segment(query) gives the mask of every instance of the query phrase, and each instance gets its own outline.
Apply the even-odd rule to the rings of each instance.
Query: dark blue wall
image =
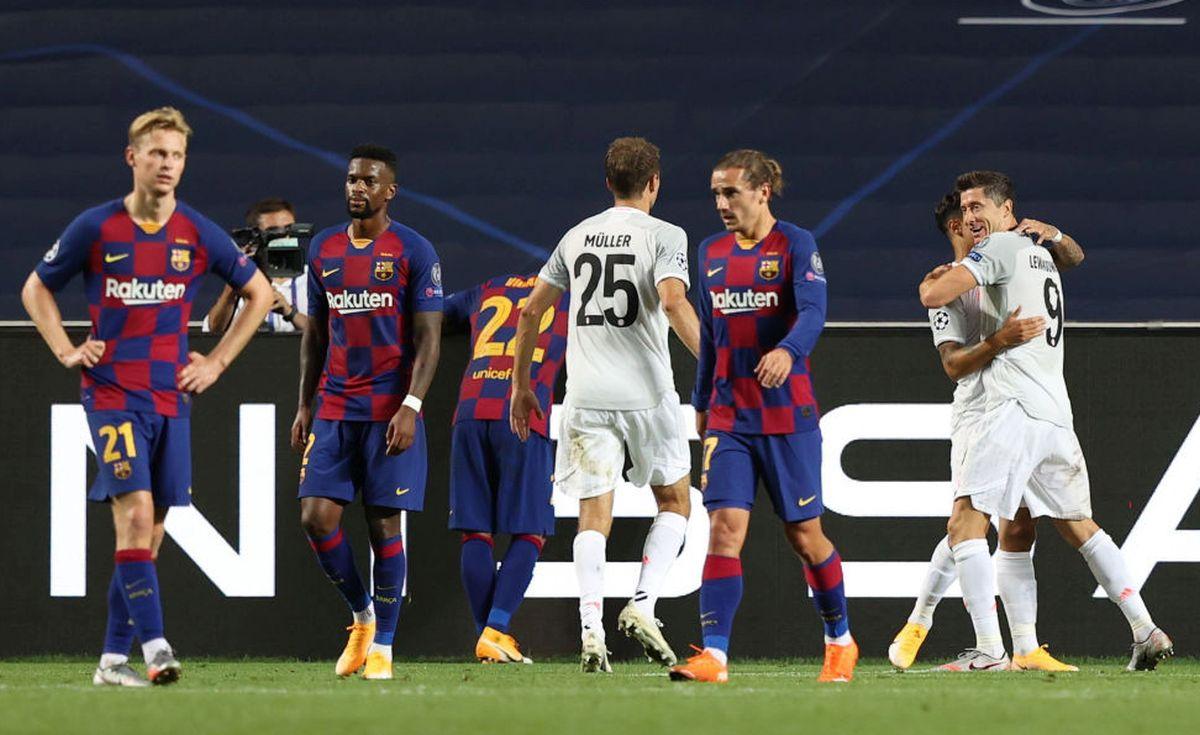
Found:
[[[161,103],[181,106],[196,129],[181,196],[222,223],[236,224],[247,204],[264,195],[293,199],[303,219],[329,225],[342,215],[340,157],[358,141],[377,140],[400,151],[402,185],[483,222],[479,228],[416,197],[400,200],[396,215],[429,236],[441,251],[450,288],[467,286],[499,271],[535,268],[567,226],[606,205],[601,162],[604,145],[615,135],[638,132],[659,143],[664,155],[664,191],[657,214],[684,225],[695,243],[719,226],[706,191],[709,167],[732,147],[761,147],[782,161],[790,186],[775,212],[816,231],[831,278],[831,319],[923,319],[914,288],[922,273],[950,253],[929,216],[932,206],[962,169],[989,167],[1007,170],[1018,182],[1018,213],[1059,224],[1089,250],[1087,265],[1067,278],[1069,317],[1090,320],[1200,319],[1200,255],[1189,245],[1200,193],[1200,40],[1194,16],[1185,26],[962,27],[960,15],[1036,16],[1015,0],[789,2],[746,9],[734,4],[643,2],[506,4],[451,1],[399,7],[361,3],[259,2],[244,8],[221,0],[149,10],[116,0],[47,4],[10,0],[0,12],[0,214],[6,236],[0,257],[0,319],[22,318],[18,287],[39,256],[78,210],[127,191],[130,177],[120,158],[127,124],[134,114]],[[1140,15],[1196,16],[1194,2]],[[76,289],[64,301],[67,317],[85,316]]]

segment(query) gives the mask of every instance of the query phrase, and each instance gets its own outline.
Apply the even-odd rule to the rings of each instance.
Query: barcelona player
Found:
[[[821,529],[821,440],[818,410],[810,378],[809,357],[825,324],[827,277],[811,233],[774,217],[769,204],[783,189],[781,166],[758,150],[737,150],[723,156],[714,167],[710,187],[726,231],[705,240],[699,247],[701,347],[693,404],[697,411],[697,429],[704,438],[702,486],[711,529],[700,594],[704,650],[669,672],[674,680],[727,681],[727,654],[733,619],[743,593],[741,553],[759,480],[764,482],[791,546],[803,561],[805,574],[825,630],[825,659],[819,681],[850,681],[859,653],[850,632],[839,554]]]
[[[244,347],[271,306],[272,289],[221,228],[174,196],[184,171],[191,128],[178,110],[165,106],[140,115],[130,124],[125,160],[132,172],[133,190],[124,197],[87,210],[73,220],[28,279],[21,294],[26,310],[55,356],[67,368],[82,367],[82,400],[100,468],[87,498],[111,505],[116,538],[115,569],[108,591],[108,621],[103,654],[92,679],[96,685],[141,686],[173,683],[182,671],[165,635],[156,564],[168,509],[191,504],[190,399],[212,385]],[[244,296],[246,307],[209,355],[188,351],[187,326],[200,276],[213,271]],[[64,330],[55,295],[78,273],[82,273],[93,328],[81,345],[74,345]],[[134,635],[141,641],[148,677],[141,678],[127,662]]]
[[[392,643],[399,615],[405,575],[402,511],[422,510],[427,472],[425,431],[420,411],[439,359],[443,301],[440,265],[432,245],[420,234],[388,217],[388,204],[396,194],[396,156],[385,147],[364,144],[351,151],[345,183],[345,198],[350,221],[321,231],[310,242],[308,267],[309,319],[302,338],[299,405],[291,431],[292,447],[303,453],[299,490],[302,525],[323,570],[354,613],[348,642],[334,669],[339,676],[349,676],[361,668],[366,679],[392,679]],[[341,527],[343,507],[361,492],[373,553],[373,596],[369,596],[355,564],[350,544]]]
[[[510,622],[525,595],[546,537],[553,535],[555,515],[551,504],[553,453],[545,418],[549,413],[555,382],[566,352],[568,295],[564,295],[543,314],[533,359],[532,382],[543,416],[532,423],[530,439],[523,444],[511,431],[508,422],[516,328],[519,315],[538,279],[535,274],[498,276],[446,299],[445,317],[447,329],[470,327],[471,358],[463,374],[452,436],[450,487],[450,528],[461,532],[461,577],[479,636],[474,654],[482,661],[499,663],[528,662],[509,630]],[[512,536],[498,573],[493,556],[494,537],[498,532]]]

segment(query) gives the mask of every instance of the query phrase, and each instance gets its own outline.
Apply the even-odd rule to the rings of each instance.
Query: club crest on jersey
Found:
[[[130,462],[127,460],[122,460],[117,462],[113,466],[113,473],[117,480],[126,480],[132,475],[132,468]]]
[[[776,278],[780,275],[780,259],[775,258],[760,260],[759,269],[759,276],[765,280],[772,280]]]
[[[171,248],[170,264],[174,270],[181,272],[185,272],[191,268],[191,250],[184,248]]]
[[[376,260],[374,266],[374,279],[381,281],[387,281],[393,278],[395,274],[395,264],[394,260]]]

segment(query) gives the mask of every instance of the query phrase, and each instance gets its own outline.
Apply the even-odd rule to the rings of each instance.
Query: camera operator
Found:
[[[271,277],[270,281],[275,291],[275,302],[263,325],[263,329],[272,332],[303,332],[307,321],[306,309],[307,297],[306,272],[294,277]],[[296,220],[293,206],[286,200],[279,198],[267,198],[257,202],[246,212],[246,224],[261,231],[293,225]],[[242,305],[239,296],[230,286],[226,286],[204,319],[203,331],[223,334]],[[254,245],[243,248],[247,255],[254,256]]]

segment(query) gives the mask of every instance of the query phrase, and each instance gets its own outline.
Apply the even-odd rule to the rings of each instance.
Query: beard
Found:
[[[353,219],[370,219],[380,211],[380,207],[372,208],[370,201],[368,199],[362,209],[356,211],[352,206],[348,200],[346,206],[347,214]]]

